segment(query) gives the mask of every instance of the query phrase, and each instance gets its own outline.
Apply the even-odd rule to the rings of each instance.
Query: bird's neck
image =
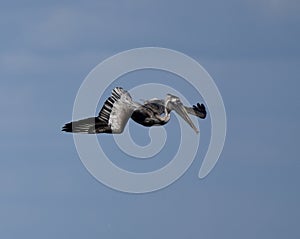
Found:
[[[163,122],[167,123],[170,119],[170,113],[166,113],[162,116],[157,115],[156,117],[158,117],[156,118]]]

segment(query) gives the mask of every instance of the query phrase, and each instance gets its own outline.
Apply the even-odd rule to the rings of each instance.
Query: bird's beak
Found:
[[[178,104],[175,106],[173,106],[175,111],[186,121],[197,134],[199,133],[199,131],[194,124],[188,114],[183,104]]]

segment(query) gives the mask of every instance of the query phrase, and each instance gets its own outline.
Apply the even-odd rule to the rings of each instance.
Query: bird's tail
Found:
[[[84,133],[88,134],[107,133],[111,133],[111,130],[109,126],[104,122],[97,117],[90,117],[92,118],[88,118],[72,122],[68,123],[63,126],[62,131],[74,133]]]

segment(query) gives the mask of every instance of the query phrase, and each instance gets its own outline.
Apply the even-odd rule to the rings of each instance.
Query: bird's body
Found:
[[[131,119],[140,124],[147,127],[163,125],[167,123],[168,122],[170,118],[170,114],[166,114],[166,118],[161,116],[166,113],[165,112],[166,109],[163,103],[164,102],[159,103],[155,101],[151,102],[151,100],[146,102],[135,110],[133,112],[131,116]]]
[[[199,132],[187,114],[191,114],[203,119],[206,117],[206,111],[204,105],[199,103],[190,108],[183,105],[178,97],[168,94],[165,99],[151,99],[146,101],[142,104],[133,101],[129,93],[120,87],[116,87],[112,92],[111,96],[106,100],[98,116],[72,122],[65,124],[62,130],[67,132],[95,134],[98,133],[110,133],[117,134],[122,133],[127,123],[130,118],[139,124],[147,127],[165,125],[170,119],[170,113],[173,109],[177,113],[197,132]]]

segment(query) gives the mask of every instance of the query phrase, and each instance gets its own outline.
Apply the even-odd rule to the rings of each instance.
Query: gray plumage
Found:
[[[177,97],[168,93],[165,99],[158,99],[156,98],[147,100],[142,104],[133,101],[129,93],[120,87],[116,87],[112,92],[111,96],[106,100],[98,116],[68,123],[63,126],[62,131],[76,133],[86,133],[90,134],[105,133],[110,133],[117,134],[122,133],[127,123],[130,118],[141,125],[148,127],[166,124],[170,119],[170,112],[174,111],[178,114],[198,133],[198,130],[188,115],[188,113],[203,119],[206,117],[206,110],[204,104],[198,104],[191,107],[184,106],[178,97]]]

